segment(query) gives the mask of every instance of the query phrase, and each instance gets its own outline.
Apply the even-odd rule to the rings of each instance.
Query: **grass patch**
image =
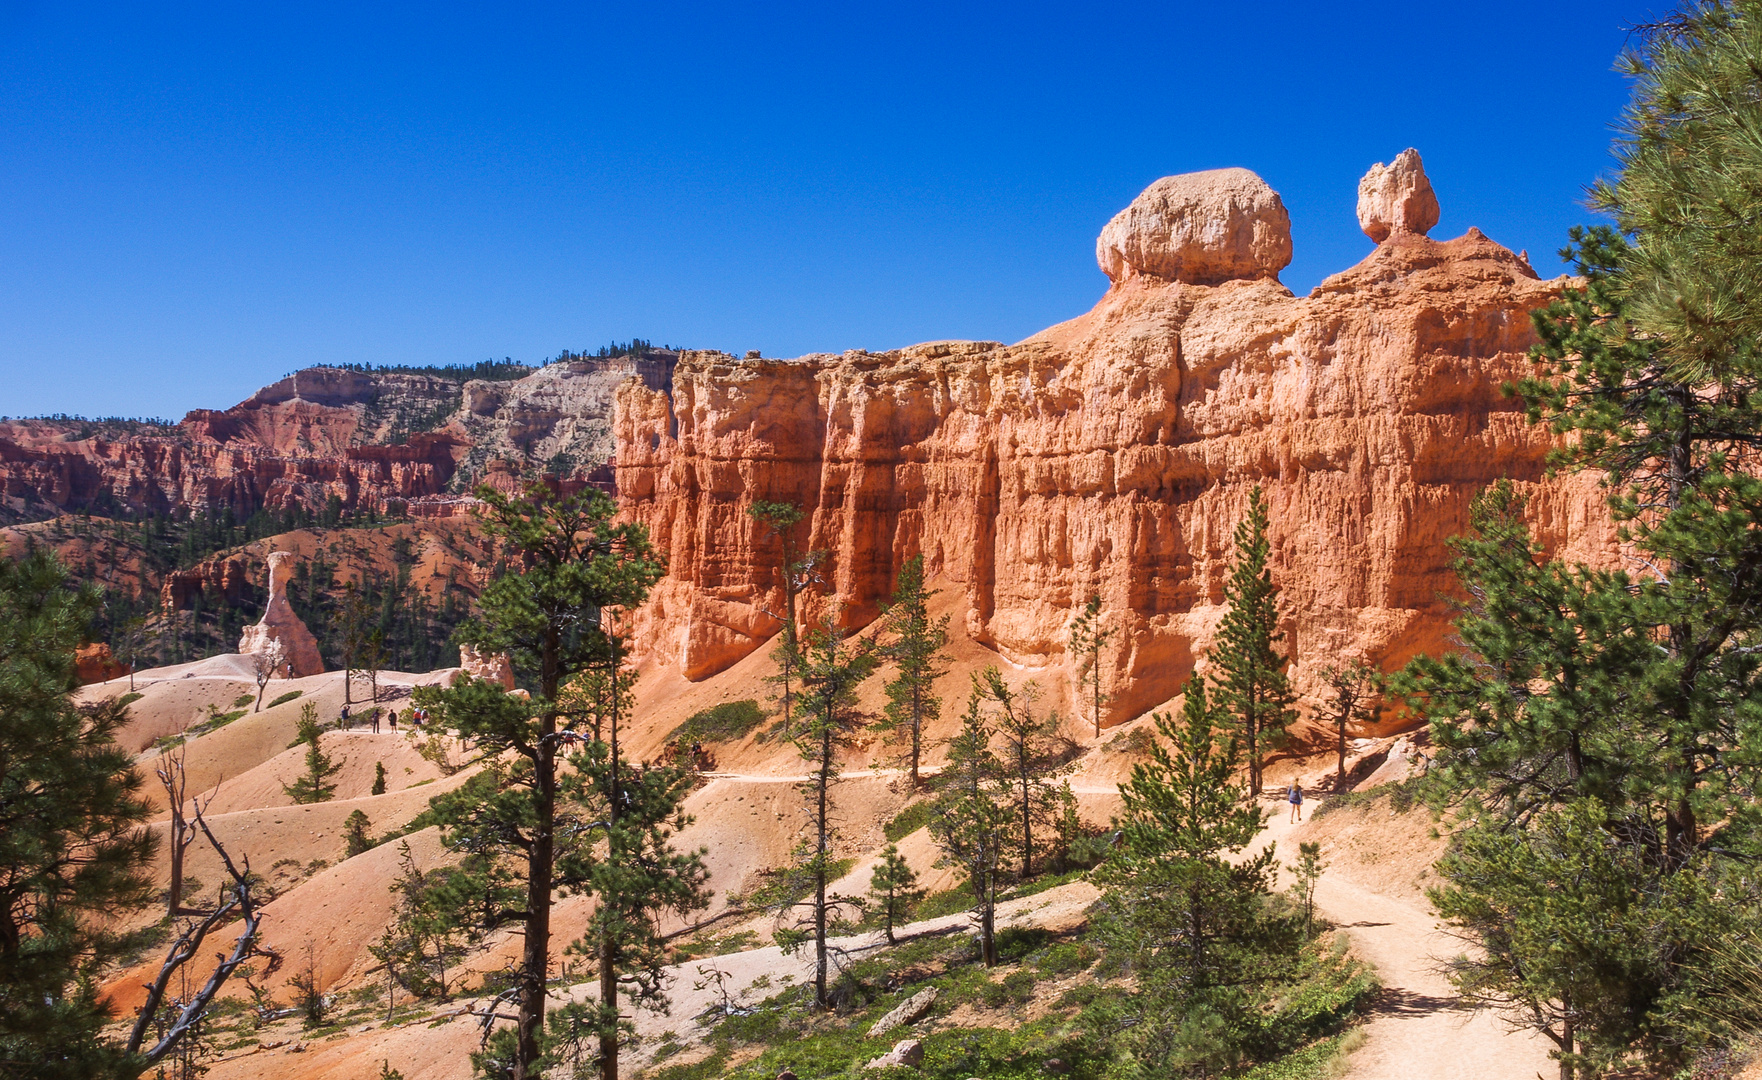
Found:
[[[1419,802],[1419,777],[1377,786],[1366,791],[1352,791],[1327,795],[1320,800],[1320,805],[1311,813],[1311,820],[1331,813],[1373,806],[1386,800],[1394,813],[1404,813]]]
[[[698,1063],[667,1066],[651,1072],[644,1072],[644,1080],[714,1080],[724,1075],[729,1055],[727,1049],[721,1049]]]
[[[766,715],[756,700],[746,699],[720,704],[697,712],[675,728],[668,736],[669,742],[728,742],[744,737],[763,723]]]
[[[230,706],[235,709],[252,705],[256,699],[254,694],[248,693],[239,695],[233,701]]]
[[[682,963],[690,960],[724,955],[758,948],[760,944],[757,933],[748,930],[723,935],[692,939],[680,946],[674,959],[674,963]]]
[[[934,813],[934,804],[928,799],[909,804],[884,825],[884,833],[887,840],[895,843],[927,825]]]
[[[971,890],[963,886],[931,893],[913,911],[911,917],[914,921],[938,918],[968,911],[973,906],[973,896]]]
[[[1365,1036],[1362,1028],[1354,1028],[1346,1032],[1318,1041],[1277,1060],[1254,1067],[1242,1075],[1241,1080],[1332,1080],[1343,1075],[1347,1067],[1347,1056],[1364,1044]]]
[[[270,701],[266,707],[271,708],[294,700],[300,697],[304,692],[297,689],[281,695]]]
[[[124,707],[143,697],[142,693],[132,691],[123,695],[118,701],[118,705]]]

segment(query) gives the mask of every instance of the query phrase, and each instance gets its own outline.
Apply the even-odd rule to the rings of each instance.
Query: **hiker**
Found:
[[[1291,823],[1298,823],[1302,820],[1301,816],[1303,799],[1303,793],[1299,779],[1293,781],[1288,790],[1287,796],[1291,809]]]
[[[388,722],[391,733],[396,733],[397,729],[398,712],[395,708],[388,711]]]
[[[379,733],[380,729],[380,708],[374,707],[370,713],[370,729],[372,733]]]
[[[342,708],[339,720],[339,727],[345,730],[350,729],[352,725],[351,718],[351,713],[349,705],[345,704]]]

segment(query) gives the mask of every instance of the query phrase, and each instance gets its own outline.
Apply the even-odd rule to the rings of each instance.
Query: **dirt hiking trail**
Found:
[[[1463,1004],[1441,971],[1442,961],[1462,951],[1462,942],[1451,936],[1428,909],[1362,887],[1331,868],[1319,879],[1315,899],[1317,911],[1348,933],[1356,954],[1374,966],[1384,989],[1364,1026],[1366,1043],[1349,1057],[1345,1080],[1529,1080],[1557,1076],[1558,1066],[1547,1055],[1550,1044],[1537,1034],[1513,1030],[1495,1013]],[[1280,862],[1294,861],[1306,826],[1289,823],[1286,807],[1280,803],[1261,838],[1276,843]]]

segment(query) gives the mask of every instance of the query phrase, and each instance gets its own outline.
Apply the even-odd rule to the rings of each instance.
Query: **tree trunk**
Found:
[[[615,1016],[618,1002],[617,946],[609,930],[603,928],[598,942],[599,986],[602,1009],[609,1010],[602,1018],[611,1018],[611,1027],[600,1032],[600,1063],[602,1080],[617,1080],[619,1071],[619,1050]],[[610,790],[608,818],[614,825],[621,819],[622,804],[619,773],[619,754],[618,677],[621,660],[614,638],[609,682],[611,707],[610,720]],[[607,903],[603,896],[599,902]]]
[[[528,856],[528,887],[520,979],[521,983],[517,1023],[517,1041],[513,1080],[536,1080],[545,1013],[554,861],[554,837],[556,802],[556,713],[551,705],[541,717],[540,734],[532,754],[535,821]],[[541,665],[541,688],[546,702],[555,702],[560,681],[559,660],[560,634],[553,630],[546,639]]]
[[[994,883],[995,871],[985,876],[981,901],[980,921],[982,962],[987,969],[996,967],[997,959],[995,940],[995,890]]]
[[[815,867],[816,893],[815,903],[816,987],[816,1003],[822,1007],[828,1005],[827,982],[828,957],[826,939],[826,860],[828,852],[828,784],[832,753],[832,702],[828,699],[822,734],[820,773],[817,788],[817,841]]]
[[[920,768],[924,690],[921,679],[915,678],[913,684],[913,696],[910,765],[910,792],[916,792],[920,783]]]
[[[544,1020],[550,927],[551,881],[554,856],[555,768],[549,740],[543,741],[537,749],[535,764],[535,807],[537,819],[528,860],[528,885],[521,970],[521,987],[517,1024],[517,1053],[512,1080],[535,1080]]]
[[[600,994],[602,1009],[613,1010],[617,1009],[618,989],[614,944],[609,933],[602,931],[598,949]],[[617,1033],[615,1025],[609,1030],[602,1030],[600,1036],[600,1068],[602,1080],[618,1080],[619,1066],[618,1056],[619,1050]],[[615,1014],[607,1010],[605,1017],[609,1018]]]
[[[187,842],[185,838],[188,826],[183,817],[181,803],[174,803],[171,809],[170,836],[170,883],[168,891],[167,913],[169,917],[175,916],[180,912],[184,877],[184,859]]]
[[[1342,719],[1338,725],[1336,793],[1343,793],[1345,781],[1346,733],[1346,722]]]

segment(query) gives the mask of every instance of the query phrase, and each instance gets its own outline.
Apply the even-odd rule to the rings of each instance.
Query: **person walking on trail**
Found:
[[[388,710],[387,718],[390,733],[396,733],[397,729],[398,712],[395,708]]]
[[[1293,781],[1288,789],[1287,797],[1291,810],[1290,822],[1295,823],[1300,823],[1302,819],[1301,815],[1302,811],[1303,795],[1300,779]]]
[[[349,705],[345,704],[342,708],[339,719],[339,727],[345,730],[352,728],[351,711]]]
[[[370,718],[371,732],[376,734],[380,732],[380,709],[377,706],[370,711]]]

